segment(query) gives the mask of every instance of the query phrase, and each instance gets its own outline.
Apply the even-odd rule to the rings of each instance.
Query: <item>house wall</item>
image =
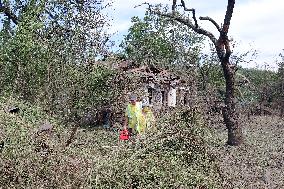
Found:
[[[179,87],[175,85],[174,86],[167,84],[160,84],[154,83],[150,82],[152,83],[145,83],[142,88],[141,92],[142,98],[141,100],[143,100],[153,106],[154,109],[159,110],[162,108],[171,107],[183,106],[188,104],[188,91],[183,87]]]
[[[168,104],[166,104],[170,107],[176,107],[176,103],[177,93],[175,88],[170,88],[169,92],[168,90],[168,96],[167,94],[168,100]]]

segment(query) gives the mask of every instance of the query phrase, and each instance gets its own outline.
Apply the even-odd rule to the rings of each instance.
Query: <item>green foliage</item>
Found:
[[[204,62],[199,68],[200,82],[203,89],[205,89],[209,86],[213,86],[220,90],[224,90],[225,88],[225,82],[223,78],[223,74],[222,69],[217,63],[205,61]]]
[[[43,46],[40,42],[36,37],[37,31],[43,27],[43,23],[39,21],[36,15],[42,13],[42,5],[40,4],[28,9],[23,13],[21,21],[17,27],[15,31],[15,35],[11,36],[8,40],[4,41],[6,35],[1,35],[4,45],[1,49],[2,53],[0,57],[1,68],[1,84],[8,89],[16,91],[24,90],[30,87],[30,91],[36,93],[36,89],[41,86],[44,80],[45,69],[44,62],[45,54],[46,52]],[[5,25],[2,31],[8,30]]]
[[[106,67],[102,67],[94,66],[95,58],[99,55],[103,55],[107,52],[108,44],[108,35],[104,32],[108,25],[106,15],[101,12],[110,5],[103,1],[89,1],[85,2],[73,1],[7,1],[5,5],[12,7],[14,12],[17,13],[18,25],[12,27],[10,20],[5,18],[3,27],[0,34],[1,49],[0,62],[0,75],[1,93],[8,93],[17,95],[28,101],[37,103],[42,106],[51,113],[55,112],[66,120],[74,120],[91,110],[95,112],[104,105],[108,105],[114,101],[111,99],[117,97],[122,89],[123,85],[120,79],[115,86],[113,85],[115,78],[118,74]]]
[[[68,137],[68,130],[64,129],[62,125],[59,125],[57,121],[43,113],[42,108],[31,106],[30,104],[21,102],[11,98],[5,98],[1,97],[0,126],[0,141],[4,142],[4,146],[0,155],[0,182],[2,188],[24,188],[28,187],[37,188],[43,187],[52,188],[65,188],[69,185],[76,187],[80,187],[85,180],[84,176],[84,172],[87,168],[86,162],[80,162],[80,166],[78,168],[72,161],[75,155],[80,153],[74,153],[71,149],[63,148]],[[54,127],[50,136],[47,132],[38,133],[40,125],[47,119]],[[20,109],[20,113],[15,115],[3,111],[10,105],[17,105]]]
[[[242,68],[238,71],[243,74],[244,74],[249,81],[256,87],[254,88],[261,88],[261,86],[266,85],[275,81],[276,77],[276,73],[274,71],[268,70],[264,70],[253,68],[245,69],[247,68]]]
[[[198,67],[197,74],[198,85],[199,91],[203,93],[206,98],[211,99],[208,105],[211,106],[215,104],[216,103],[212,101],[220,101],[224,100],[225,94],[225,82],[223,74],[223,71],[220,65],[219,60],[214,50],[212,49],[210,53],[211,54],[202,54],[197,67]]]
[[[210,131],[201,125],[191,125],[186,119],[192,119],[192,115],[185,111],[178,111],[176,112],[171,112],[170,115],[166,115],[157,122],[158,128],[157,132],[149,133],[133,141],[134,144],[122,143],[120,149],[111,156],[106,156],[106,163],[94,172],[94,181],[93,183],[95,188],[123,188],[127,187],[144,188],[194,188],[198,187],[219,188],[221,183],[221,179],[218,170],[214,155],[210,153],[209,140],[204,139],[209,135]],[[106,174],[99,174],[107,170]],[[109,179],[110,177],[115,179]]]
[[[180,69],[185,68],[189,69],[192,65],[196,64],[196,60],[199,52],[202,45],[203,38],[197,35],[192,33],[188,28],[176,22],[168,20],[164,17],[160,17],[147,11],[143,19],[137,17],[133,17],[132,20],[133,25],[129,29],[128,35],[126,35],[124,40],[121,45],[126,55],[129,59],[133,60],[139,64],[150,64],[158,66],[179,68]]]
[[[243,101],[248,102],[267,101],[272,102],[275,97],[276,93],[273,89],[277,78],[277,74],[273,71],[269,70],[263,70],[252,68],[249,69],[245,68],[240,68],[238,72],[239,79],[240,83],[239,89],[242,94]]]
[[[161,31],[163,26],[157,26],[160,28],[156,28],[153,24],[157,18],[150,15],[146,15],[143,20],[142,20],[137,17],[133,17],[132,20],[133,26],[129,30],[129,34],[126,36],[125,41],[121,46],[125,48],[125,52],[129,58],[135,59],[138,62],[142,62],[146,58],[148,62],[152,60],[149,59],[155,59],[151,61],[157,61],[161,59],[166,60],[172,57],[173,49],[171,45],[167,36]]]
[[[242,106],[254,105],[260,102],[265,101],[269,107],[276,98],[277,96],[277,90],[275,90],[277,78],[277,73],[271,70],[264,70],[256,68],[243,68],[239,65],[235,75],[236,83],[235,94],[239,101]],[[219,64],[218,58],[212,50],[210,55],[203,55],[200,61],[198,73],[199,73],[200,90],[205,92],[208,96],[208,91],[212,90],[212,92],[217,94],[218,100],[223,100],[225,93],[225,82],[223,78],[223,71]],[[236,64],[243,61],[250,56],[249,52],[236,56],[238,55],[233,56],[233,60]],[[251,55],[254,56],[254,54]]]
[[[176,112],[158,122],[159,127],[157,131],[140,138],[133,137],[131,141],[118,141],[118,133],[104,130],[87,130],[79,129],[76,138],[69,147],[64,147],[71,131],[58,123],[55,119],[43,113],[41,108],[10,98],[1,98],[0,123],[1,128],[0,141],[4,141],[5,145],[0,157],[0,163],[5,166],[0,167],[0,185],[7,188],[30,187],[37,188],[41,187],[64,188],[74,187],[79,188],[150,188],[178,188],[182,187],[189,188],[203,187],[210,188],[220,188],[221,180],[215,158],[211,153],[207,142],[204,138],[203,133],[209,133],[204,127],[191,125],[185,122],[185,112]],[[50,135],[45,132],[37,133],[39,127],[43,120],[48,120],[54,127]],[[3,111],[5,107],[13,104],[20,108],[20,114],[10,114]]]
[[[284,57],[283,53],[280,53],[279,55],[281,59],[279,63],[278,61],[278,65],[279,67],[277,73],[276,89],[277,93],[277,99],[280,110],[280,114],[283,118],[284,114]]]

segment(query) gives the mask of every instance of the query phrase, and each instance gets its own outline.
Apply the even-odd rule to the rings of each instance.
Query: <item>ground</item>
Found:
[[[182,129],[180,123],[172,128],[165,127],[149,139],[145,140],[141,138],[133,144],[128,141],[119,141],[118,131],[89,128],[79,128],[70,145],[66,148],[66,141],[70,138],[73,126],[63,125],[43,114],[41,109],[32,105],[19,103],[20,113],[13,114],[5,112],[6,104],[0,104],[0,142],[6,142],[4,146],[0,143],[0,166],[0,182],[0,188],[22,188],[26,187],[37,188],[86,188],[124,188],[140,182],[140,188],[156,188],[153,186],[160,186],[163,182],[165,188],[189,188],[188,187],[193,188],[284,188],[284,120],[274,116],[255,116],[251,120],[243,119],[243,123],[245,138],[245,144],[238,147],[225,146],[227,133],[224,125],[219,121],[210,124],[212,132],[206,129],[206,135],[199,135],[201,130],[190,129],[185,125]],[[54,127],[51,134],[45,133],[37,134],[37,130],[46,118]],[[167,125],[175,125],[180,119],[177,114]],[[209,146],[204,144],[199,136],[209,137]],[[212,157],[216,157],[216,164],[212,162]],[[161,123],[165,122],[161,119]],[[116,178],[111,180],[108,178]]]
[[[251,121],[246,121],[243,123],[244,127],[244,132],[246,140],[244,145],[239,147],[219,146],[216,148],[219,155],[220,171],[226,178],[224,182],[224,185],[230,188],[273,188],[284,188],[284,169],[283,165],[284,161],[284,120],[277,117],[269,116],[259,116],[257,117],[253,117]],[[215,134],[225,142],[226,134],[226,130],[220,128],[217,129]]]

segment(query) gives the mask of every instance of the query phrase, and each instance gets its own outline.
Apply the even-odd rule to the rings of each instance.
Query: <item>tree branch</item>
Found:
[[[4,5],[3,4],[1,0],[0,1],[0,13],[2,13],[2,12],[10,19],[17,25],[18,23],[18,19],[16,15],[11,11],[9,7],[7,7]]]
[[[170,13],[163,13],[159,11],[156,11],[152,10],[153,13],[159,15],[159,16],[163,16],[179,22],[187,26],[197,33],[200,34],[207,36],[213,43],[216,47],[217,40],[214,35],[210,32],[203,29],[199,27],[197,27],[188,19],[180,17],[178,17]]]
[[[149,3],[145,2],[138,5],[135,5],[134,8],[140,7],[140,6],[144,5],[148,5],[148,8],[147,9],[151,12],[152,11],[151,7],[154,7]]]
[[[220,60],[228,60],[230,56],[232,53],[230,46],[230,41],[228,40],[228,36],[227,36],[232,16],[235,3],[235,0],[228,0],[228,3],[225,17],[224,22],[222,28],[218,25],[216,21],[209,17],[201,17],[198,19],[203,20],[207,20],[211,22],[216,28],[220,34],[219,38],[218,39],[210,32],[204,29],[199,27],[198,24],[195,13],[195,9],[188,9],[185,4],[185,0],[181,0],[181,6],[183,7],[184,11],[191,11],[193,15],[194,24],[193,22],[188,19],[184,17],[174,14],[175,12],[177,0],[173,0],[172,8],[173,12],[171,13],[164,13],[158,10],[151,10],[152,6],[147,3],[143,3],[149,5],[148,10],[153,13],[157,15],[166,17],[176,21],[185,25],[192,29],[193,31],[197,33],[205,36],[209,38],[213,43],[216,49],[218,56]]]
[[[177,0],[173,0],[172,8],[172,12],[175,12],[176,4]]]
[[[218,25],[216,21],[211,18],[207,16],[205,17],[199,17],[200,20],[207,20],[211,22],[217,29],[220,33],[222,31],[220,26]]]
[[[225,17],[223,26],[221,34],[222,36],[226,36],[228,33],[229,28],[231,19],[232,17],[234,7],[235,3],[235,0],[228,0],[228,3]]]
[[[232,16],[235,3],[235,0],[228,0],[228,3],[226,13],[222,30],[220,33],[220,40],[222,40],[226,51],[226,52],[224,57],[227,61],[232,53],[232,52],[230,48],[228,36],[227,36],[230,24],[230,23]]]
[[[195,23],[195,27],[198,28],[198,24],[195,13],[195,9],[188,9],[185,5],[185,4],[184,0],[181,0],[181,4],[184,9],[184,11],[191,11],[193,15],[192,17]]]

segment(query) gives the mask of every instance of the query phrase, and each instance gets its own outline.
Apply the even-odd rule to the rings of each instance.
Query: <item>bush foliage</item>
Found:
[[[97,129],[91,130],[79,129],[76,138],[70,146],[65,145],[72,131],[44,113],[41,108],[33,107],[26,103],[2,98],[1,107],[5,109],[10,104],[18,105],[21,113],[11,114],[0,110],[1,139],[5,144],[0,157],[2,166],[0,170],[0,184],[4,187],[24,188],[28,187],[37,188],[67,188],[71,187],[80,188],[190,188],[204,187],[209,188],[218,188],[221,180],[215,160],[208,147],[208,143],[204,139],[202,132],[205,128],[193,126],[186,123],[180,113],[175,114],[173,119],[165,119],[158,123],[159,127],[157,131],[143,136],[144,138],[135,137],[130,141],[118,141],[118,132]],[[38,133],[38,129],[43,120],[47,120],[54,126],[51,133]]]

